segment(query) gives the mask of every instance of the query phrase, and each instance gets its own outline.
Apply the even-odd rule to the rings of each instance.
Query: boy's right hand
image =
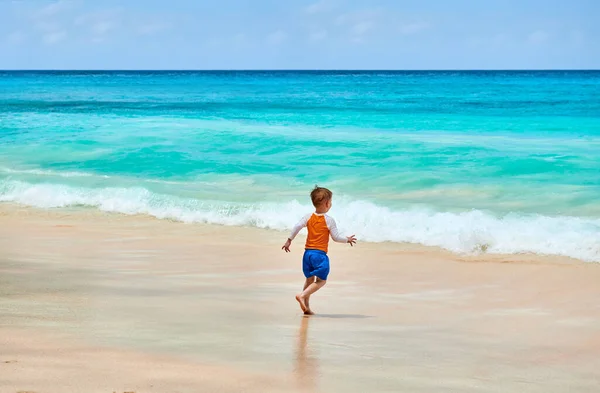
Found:
[[[287,239],[286,243],[283,245],[282,250],[285,250],[286,252],[290,252],[290,248],[292,241],[289,239]]]
[[[355,235],[352,235],[347,237],[348,241],[347,241],[352,247],[355,243],[356,245],[356,240]]]

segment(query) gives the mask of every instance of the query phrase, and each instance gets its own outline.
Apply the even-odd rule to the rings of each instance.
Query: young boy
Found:
[[[309,301],[310,296],[325,285],[330,270],[329,259],[327,255],[329,239],[330,234],[334,242],[348,243],[352,246],[357,242],[354,235],[346,237],[339,234],[335,220],[326,214],[332,206],[332,192],[328,189],[316,186],[310,194],[316,212],[304,216],[293,228],[290,235],[282,249],[290,253],[290,247],[293,240],[302,228],[307,227],[308,232],[303,259],[303,272],[306,278],[303,291],[295,297],[305,315],[313,315],[310,308]]]

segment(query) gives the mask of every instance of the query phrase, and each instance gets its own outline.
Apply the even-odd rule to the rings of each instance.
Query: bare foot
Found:
[[[295,296],[295,297],[299,304],[303,312],[306,312],[308,309],[305,304],[304,299],[301,295],[302,294],[299,294]]]
[[[308,307],[306,311],[304,311],[304,315],[314,315],[314,313],[311,309],[310,311],[310,307],[309,309]]]

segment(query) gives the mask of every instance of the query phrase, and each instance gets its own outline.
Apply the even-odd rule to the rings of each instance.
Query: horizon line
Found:
[[[107,72],[111,71],[118,72],[138,72],[142,71],[163,72],[261,72],[417,72],[421,71],[432,72],[465,72],[469,71],[484,72],[515,71],[600,71],[600,68],[509,68],[487,69],[479,69],[475,68],[471,69],[464,68],[448,69],[436,69],[432,68],[414,69],[379,69],[375,68],[371,69],[317,69],[295,69],[291,68],[271,69],[267,68],[263,69],[256,68],[240,69],[231,68],[213,69],[195,69],[189,68],[175,69],[153,69],[149,68],[131,69],[108,68],[104,69],[62,68],[49,69],[39,68],[30,68],[16,69],[8,68],[6,69],[0,68],[0,72],[71,72],[82,71]]]

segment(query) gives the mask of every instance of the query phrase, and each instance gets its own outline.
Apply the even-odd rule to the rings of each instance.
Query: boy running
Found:
[[[329,259],[327,255],[328,250],[329,236],[336,242],[343,243],[348,243],[352,246],[357,242],[354,235],[345,237],[339,234],[336,224],[333,218],[326,214],[332,206],[332,192],[326,188],[316,186],[310,194],[316,212],[304,216],[294,227],[282,249],[290,253],[290,247],[293,240],[302,228],[307,227],[308,231],[303,259],[303,272],[306,278],[303,291],[295,297],[305,315],[313,315],[310,308],[309,301],[310,296],[325,285],[330,270]]]

